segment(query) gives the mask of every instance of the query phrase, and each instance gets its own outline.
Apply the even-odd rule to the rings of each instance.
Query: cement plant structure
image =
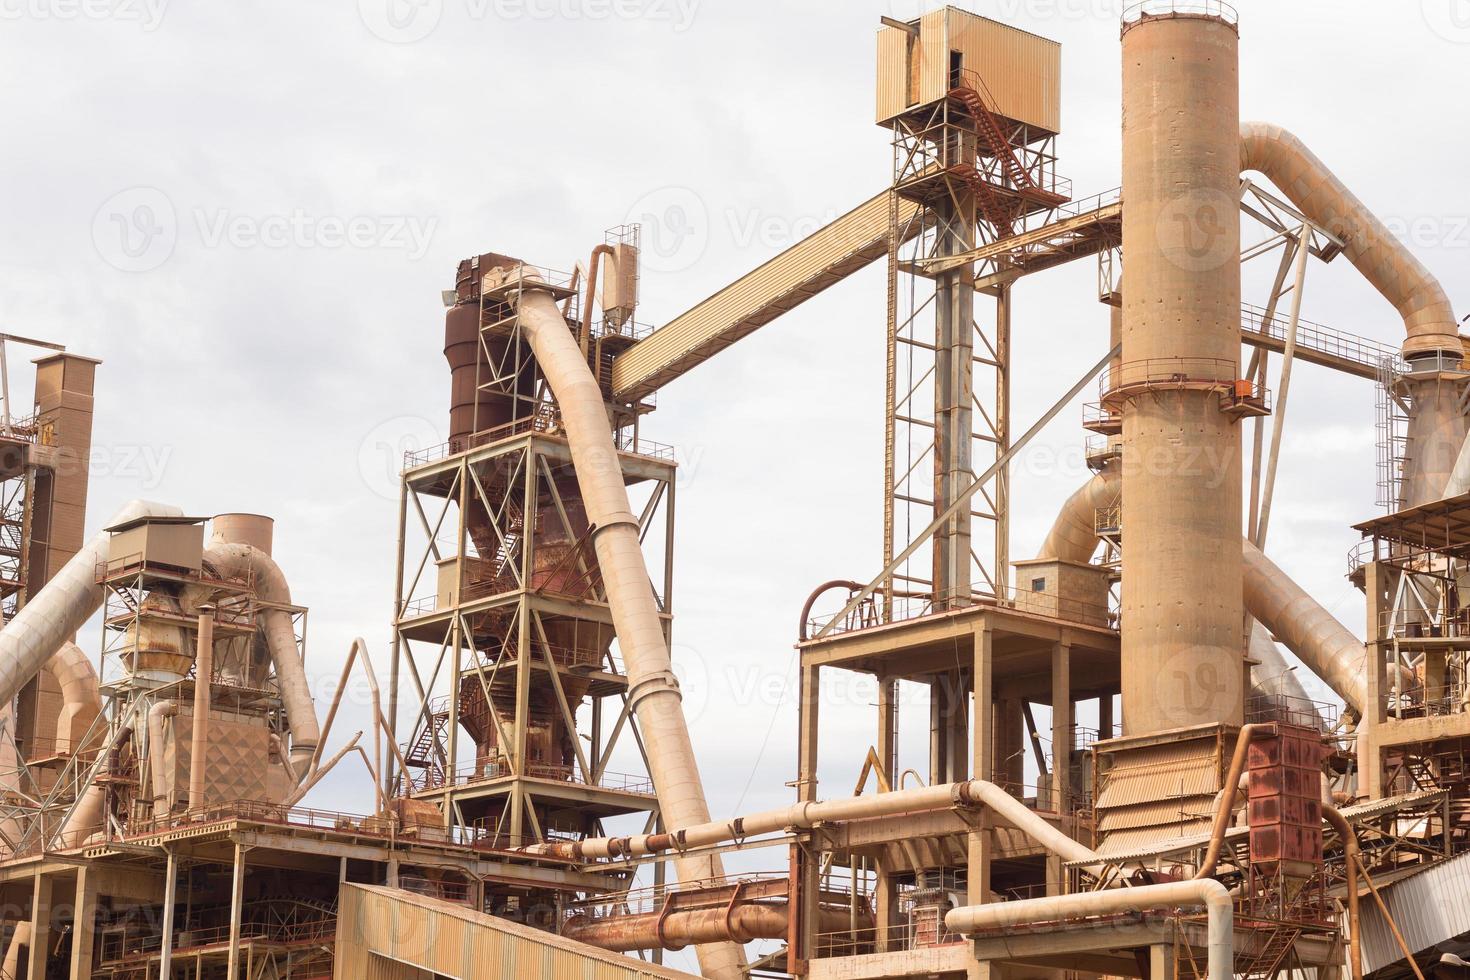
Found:
[[[445,297],[451,440],[403,459],[391,645],[352,644],[332,704],[313,703],[305,609],[272,556],[273,521],[251,513],[193,517],[170,505],[132,501],[90,539],[83,534],[96,362],[36,340],[0,337],[0,775],[0,979],[687,977],[662,965],[664,952],[694,947],[704,976],[827,978],[1113,976],[1154,980],[1461,976],[1470,936],[1470,368],[1446,292],[1370,210],[1291,132],[1239,119],[1237,15],[1217,0],[1152,0],[1123,15],[1122,188],[1080,197],[1060,174],[1061,50],[1053,41],[951,7],[878,27],[876,122],[893,135],[892,186],[658,329],[639,323],[639,228],[617,227],[567,274],[493,251],[463,260]],[[885,448],[880,563],[814,590],[802,613],[796,799],[776,811],[711,818],[671,659],[677,485],[674,453],[644,437],[656,390],[859,269],[887,263]],[[1293,369],[1301,361],[1377,387],[1381,516],[1364,516],[1346,573],[1367,596],[1366,644],[1281,571],[1267,551]],[[1094,261],[1111,331],[1094,364],[1022,431],[1011,413],[1013,289],[1018,280],[1079,259]],[[1012,554],[1010,464],[1082,395],[1091,480],[1072,494],[1035,557]],[[880,694],[858,790],[818,785],[824,687],[838,671],[870,674]],[[1354,338],[1301,317],[1312,260],[1350,263],[1403,319],[1403,344]],[[307,793],[349,755],[368,767],[375,807],[365,816],[306,808]],[[6,345],[38,345],[35,413],[17,418],[10,406]],[[898,749],[907,688],[927,689],[928,759]],[[342,692],[355,683],[369,694],[371,733],[333,738]],[[1267,263],[1273,285],[1259,306],[1242,302],[1241,262]],[[1336,694],[1343,707],[1311,701],[1278,643]],[[732,850],[761,854],[769,873],[726,874]],[[103,649],[83,652],[72,639],[100,611]]]

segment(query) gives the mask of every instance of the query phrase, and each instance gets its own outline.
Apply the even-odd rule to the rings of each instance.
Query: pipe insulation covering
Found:
[[[1040,923],[1059,923],[1086,917],[1163,908],[1205,907],[1207,915],[1208,980],[1233,980],[1233,910],[1229,891],[1218,881],[1209,878],[1144,886],[956,908],[945,915],[945,925],[951,931],[970,936],[987,930],[1004,929]]]
[[[103,592],[96,580],[96,567],[109,559],[110,535],[104,530],[93,536],[61,569],[0,631],[0,703],[9,703],[101,605]],[[181,517],[184,513],[176,507],[138,500],[124,506],[108,523],[109,527],[142,517]]]
[[[297,773],[304,773],[319,741],[320,731],[308,680],[300,657],[291,615],[281,608],[264,608],[262,622],[291,734],[290,757]],[[214,542],[205,550],[204,561],[224,576],[252,576],[257,597],[269,603],[282,606],[291,606],[291,593],[284,575],[271,556],[250,545],[219,541],[217,533]]]
[[[1258,171],[1270,179],[1304,215],[1345,242],[1344,255],[1401,315],[1408,336],[1403,348],[1406,358],[1444,352],[1458,359],[1464,352],[1452,306],[1441,284],[1384,224],[1376,217],[1298,137],[1281,127],[1259,122],[1242,122],[1240,127],[1241,171]]]
[[[602,393],[570,329],[550,294],[534,288],[533,273],[521,267],[527,288],[518,295],[519,321],[540,368],[559,406],[579,487],[593,533],[594,546],[629,683],[629,696],[644,735],[650,768],[664,820],[671,826],[705,823],[710,819],[696,759],[683,714],[679,689],[640,542],[638,520],[631,509]],[[733,942],[699,946],[698,953],[703,975],[721,980],[737,980],[744,975],[744,952]],[[723,877],[723,866],[716,855],[683,856],[675,863],[682,882]]]

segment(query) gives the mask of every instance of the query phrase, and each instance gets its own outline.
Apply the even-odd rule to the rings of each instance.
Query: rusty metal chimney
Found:
[[[1236,419],[1223,410],[1222,394],[1239,378],[1240,312],[1238,32],[1228,6],[1163,3],[1132,9],[1123,21],[1123,200],[1127,288],[1123,292],[1123,357],[1106,382],[1106,401],[1122,415],[1124,548],[1122,588],[1123,710],[1126,736],[1243,720],[1241,501],[1240,437]]]

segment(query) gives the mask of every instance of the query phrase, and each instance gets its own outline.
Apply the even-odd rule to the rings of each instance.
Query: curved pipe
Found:
[[[102,603],[102,587],[96,582],[96,568],[108,560],[110,549],[110,534],[104,530],[93,536],[61,569],[0,631],[0,703],[10,703],[26,683],[38,673],[70,637],[76,634]],[[131,502],[115,514],[107,526],[112,526],[145,516],[172,517],[184,516],[178,508],[139,500]]]
[[[147,749],[151,774],[152,798],[152,812],[155,819],[166,817],[170,811],[170,803],[175,784],[175,766],[171,756],[165,752],[164,719],[177,717],[178,711],[178,702],[174,700],[156,702],[150,709],[147,717],[148,745]]]
[[[586,287],[587,291],[583,309],[583,316],[579,338],[580,348],[584,358],[589,353],[594,293],[596,288],[601,256],[613,256],[614,250],[609,244],[600,244],[594,248],[590,256]]]
[[[1321,807],[1324,819],[1339,835],[1343,842],[1346,854],[1346,879],[1350,940],[1350,963],[1353,980],[1362,980],[1362,960],[1360,942],[1361,920],[1359,916],[1359,900],[1357,878],[1357,869],[1361,863],[1360,847],[1355,831],[1337,808],[1324,800]]]
[[[303,774],[319,743],[319,726],[309,685],[300,656],[290,614],[279,608],[264,608],[262,618],[267,642],[291,733],[290,757],[296,771]],[[256,596],[273,606],[289,606],[291,602],[290,590],[284,575],[271,556],[250,545],[220,541],[217,532],[213,542],[205,552],[204,561],[221,575],[237,577],[251,576],[255,584]]]
[[[1305,705],[1312,704],[1319,728],[1322,720],[1312,700],[1292,666],[1288,664],[1268,630],[1252,617],[1250,633],[1247,644],[1248,655],[1255,663],[1252,669],[1252,676],[1254,695],[1272,698],[1282,698]]]
[[[567,921],[561,935],[567,938],[613,952],[630,952],[655,949],[677,951],[689,945],[728,942],[743,944],[760,939],[785,939],[788,935],[790,911],[786,901],[739,904],[730,909],[716,908],[669,912],[657,912],[597,919],[581,914]],[[818,909],[817,933],[847,932],[853,928],[849,910]],[[873,921],[869,914],[858,918],[858,929],[872,929]]]
[[[803,642],[809,639],[808,632],[812,611],[818,599],[827,592],[834,589],[845,588],[854,593],[866,588],[866,584],[850,580],[830,580],[817,587],[808,597],[801,610],[798,633],[799,640]],[[894,598],[913,598],[928,597],[930,593],[894,590],[891,594]],[[881,587],[873,590],[873,594],[889,594],[887,590]]]
[[[1065,921],[1084,917],[1160,908],[1204,907],[1207,912],[1208,980],[1233,980],[1233,909],[1228,889],[1215,879],[1203,879],[1017,901],[956,908],[945,916],[945,926],[952,932],[969,935],[988,930]]]
[[[601,389],[552,295],[535,287],[534,273],[524,267],[506,271],[521,276],[526,288],[516,295],[520,325],[560,410],[579,487],[593,533],[593,544],[629,680],[629,699],[643,729],[651,772],[665,821],[675,826],[708,822],[709,813],[682,708],[678,683],[671,669],[670,655],[639,537],[639,522],[631,508]],[[735,980],[744,975],[744,952],[734,943],[700,947],[698,956],[705,976]],[[685,882],[724,876],[718,856],[685,856],[676,861],[680,878]]]
[[[1102,469],[1069,497],[1058,514],[1037,558],[1060,560],[1081,564],[1090,562],[1098,546],[1096,515],[1098,510],[1118,505],[1121,499],[1122,485],[1119,461],[1115,459],[1107,462]]]
[[[1269,637],[1276,636],[1355,711],[1362,711],[1365,646],[1250,542],[1242,538],[1244,599],[1247,612],[1268,632],[1258,638],[1253,628],[1250,644],[1252,656],[1261,663],[1252,675],[1263,692],[1310,700],[1301,683],[1282,658]],[[1067,499],[1037,557],[1083,563],[1090,561],[1097,545],[1095,514],[1099,508],[1116,506],[1121,496],[1121,472],[1113,460]]]
[[[90,745],[81,744],[103,711],[97,674],[89,658],[74,642],[66,641],[42,669],[53,677],[61,693],[62,709],[56,725],[56,750],[58,754],[79,752],[93,748],[101,741],[102,731],[94,731]]]
[[[1295,654],[1356,712],[1362,713],[1366,698],[1366,646],[1250,542],[1243,540],[1245,602],[1249,613]]]
[[[1275,730],[1273,724],[1247,724],[1240,729],[1227,776],[1217,797],[1210,841],[1200,867],[1192,879],[1201,880],[1210,878],[1216,870],[1226,834],[1232,820],[1236,790],[1244,774],[1250,741],[1256,736]]]
[[[1403,350],[1406,359],[1443,352],[1460,359],[1464,351],[1453,309],[1441,284],[1388,229],[1296,136],[1281,127],[1258,122],[1241,123],[1241,171],[1258,171],[1271,180],[1303,214],[1344,241],[1344,255],[1399,312],[1408,335]]]

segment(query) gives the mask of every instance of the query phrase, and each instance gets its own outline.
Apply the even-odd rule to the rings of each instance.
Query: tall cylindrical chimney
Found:
[[[1123,291],[1123,362],[1109,375],[1110,401],[1123,415],[1123,520],[1122,639],[1125,736],[1243,720],[1241,505],[1240,441],[1237,420],[1225,412],[1223,393],[1239,377],[1240,301],[1238,34],[1232,18],[1172,10],[1158,15],[1129,15],[1123,26],[1123,184],[1126,287]]]

